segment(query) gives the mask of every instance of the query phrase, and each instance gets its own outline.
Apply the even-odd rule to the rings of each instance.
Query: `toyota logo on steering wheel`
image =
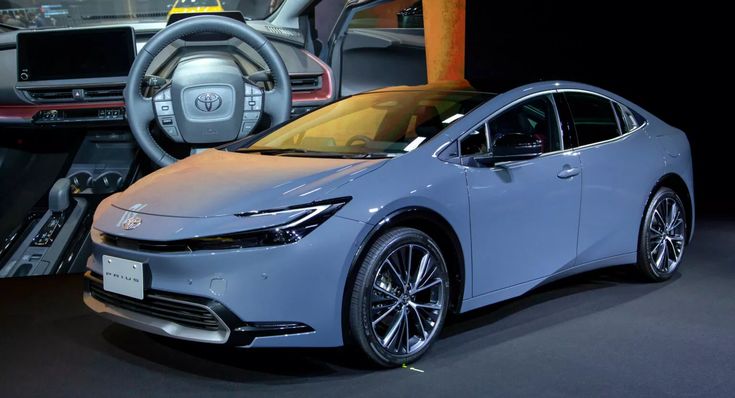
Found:
[[[203,112],[211,112],[215,111],[221,107],[222,103],[222,99],[219,95],[215,93],[208,92],[200,94],[196,97],[195,104],[196,108]]]

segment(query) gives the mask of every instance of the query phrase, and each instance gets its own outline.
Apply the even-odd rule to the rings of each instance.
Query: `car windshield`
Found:
[[[119,24],[132,24],[148,22],[165,22],[169,15],[183,13],[229,11],[239,11],[247,18],[255,20],[267,18],[285,0],[51,0],[47,1],[29,0],[0,0],[0,23],[5,26],[26,29],[35,29],[59,27],[74,27]]]
[[[463,91],[436,91],[418,90],[414,91],[382,91],[359,94],[319,109],[289,123],[239,151],[244,152],[311,154],[363,155],[394,156],[411,151],[435,136],[447,126],[490,98],[492,94]]]

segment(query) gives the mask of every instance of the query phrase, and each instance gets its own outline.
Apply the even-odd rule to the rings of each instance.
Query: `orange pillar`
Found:
[[[465,22],[466,0],[422,0],[426,49],[427,77],[429,83],[447,81],[464,82],[465,32]]]

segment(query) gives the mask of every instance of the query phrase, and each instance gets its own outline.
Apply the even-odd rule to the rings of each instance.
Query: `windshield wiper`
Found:
[[[242,148],[235,151],[241,153],[260,153],[266,155],[278,155],[286,153],[301,153],[316,152],[314,151],[309,151],[304,149],[294,148]]]
[[[388,153],[384,152],[364,153],[333,152],[309,150],[298,148],[242,148],[235,151],[239,153],[258,153],[264,155],[270,155],[274,156],[279,155],[290,155],[316,157],[351,158],[356,159],[371,159],[395,157],[400,154]]]
[[[370,152],[372,153],[367,153],[363,154],[365,159],[391,158],[396,157],[401,155],[401,153],[381,152]]]
[[[16,26],[10,25],[3,23],[0,22],[0,28],[7,29],[10,31],[14,31],[24,29],[24,28]]]

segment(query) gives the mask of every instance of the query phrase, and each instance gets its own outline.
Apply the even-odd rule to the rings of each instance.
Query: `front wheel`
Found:
[[[389,231],[375,241],[360,265],[352,291],[349,317],[352,334],[361,350],[374,362],[385,367],[392,367],[413,362],[426,352],[441,330],[446,317],[449,300],[449,281],[446,263],[436,243],[426,233],[410,228],[398,228]]]
[[[658,190],[649,203],[640,231],[638,255],[638,268],[642,275],[648,280],[656,282],[669,279],[680,264],[686,244],[687,228],[685,209],[679,196],[671,189],[663,187]]]

